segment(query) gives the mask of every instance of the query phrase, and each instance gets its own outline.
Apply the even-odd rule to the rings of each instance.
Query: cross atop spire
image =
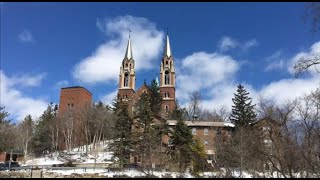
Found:
[[[164,57],[165,56],[169,58],[171,56],[172,56],[170,45],[168,33],[168,29],[167,31],[166,42],[164,53]]]
[[[131,30],[129,30],[129,38],[127,47],[125,55],[125,59],[126,58],[129,60],[133,58],[132,51],[131,42],[130,38],[130,34]]]

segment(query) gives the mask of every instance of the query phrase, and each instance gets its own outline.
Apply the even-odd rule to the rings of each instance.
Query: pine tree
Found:
[[[41,155],[43,152],[48,151],[50,152],[53,149],[50,125],[54,119],[54,112],[53,103],[51,103],[40,117],[36,125],[35,130],[35,135],[33,143],[33,149],[36,155]]]
[[[150,98],[148,94],[144,92],[145,93],[142,93],[139,100],[137,104],[137,111],[138,109],[137,118],[138,116],[137,122],[135,128],[137,129],[136,136],[136,144],[137,142],[136,150],[138,153],[142,155],[142,164],[144,165],[148,164],[148,175],[150,170],[151,165],[151,161],[152,155],[156,145],[159,141],[157,141],[158,137],[156,136],[157,132],[154,125],[153,114],[151,108]]]
[[[162,97],[160,93],[160,88],[156,82],[157,81],[153,79],[148,87],[149,92],[148,93],[150,100],[151,110],[154,116],[155,115],[159,115],[159,113],[161,109]]]
[[[199,139],[195,139],[194,143],[191,145],[192,155],[192,164],[193,170],[192,174],[197,175],[195,176],[199,177],[199,172],[204,172],[206,163],[205,160],[206,153],[205,152],[205,148],[203,144],[204,143],[201,143]]]
[[[173,153],[176,158],[174,158],[175,162],[179,162],[179,171],[181,172],[188,166],[191,161],[191,151],[192,153],[191,145],[193,141],[192,139],[193,137],[192,133],[189,127],[187,126],[182,118],[183,113],[177,102],[175,108],[173,111],[173,117],[178,120],[177,121],[176,125],[173,129],[171,141],[174,149],[173,148],[174,152]]]
[[[243,88],[245,87],[240,84],[238,86],[237,93],[234,94],[235,96],[232,100],[234,104],[232,107],[232,112],[230,118],[231,122],[235,123],[237,127],[247,127],[248,125],[256,120],[256,115],[254,111],[254,106],[256,105],[251,105],[253,99],[248,96],[250,94]]]
[[[11,123],[11,119],[8,119],[9,115],[10,115],[9,113],[5,111],[5,107],[1,107],[0,105],[0,151],[6,151],[14,147],[14,142],[13,144],[14,139],[13,130],[15,126],[16,125]]]
[[[115,116],[115,121],[113,137],[113,141],[115,141],[111,144],[111,148],[114,152],[114,156],[118,158],[119,160],[120,168],[122,168],[124,164],[126,164],[129,162],[131,149],[132,149],[131,128],[132,124],[132,120],[129,114],[127,104],[124,102],[118,102],[117,99],[114,99],[113,104],[113,109]]]

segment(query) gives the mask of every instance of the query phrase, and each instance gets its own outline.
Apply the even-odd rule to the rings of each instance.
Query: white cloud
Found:
[[[60,80],[62,81],[58,81],[55,85],[56,88],[61,88],[66,86],[70,84],[69,83],[67,80]]]
[[[287,61],[281,56],[283,56],[281,51],[277,51],[270,56],[266,58],[266,60],[268,63],[268,64],[264,70],[266,71],[281,70],[285,68],[287,68],[288,64],[287,66]]]
[[[218,46],[219,46],[220,53],[221,52],[225,52],[231,49],[237,48],[241,48],[241,50],[246,52],[247,51],[251,48],[257,46],[258,46],[258,41],[256,39],[252,39],[242,43],[235,39],[227,36],[224,36],[221,40]]]
[[[253,40],[250,40],[246,42],[242,45],[242,50],[244,51],[248,51],[250,48],[258,46],[258,41],[255,39],[251,39]]]
[[[22,42],[33,42],[34,40],[33,36],[31,32],[29,30],[25,29],[24,31],[23,29],[23,33],[22,31],[18,36],[19,40]]]
[[[188,99],[189,95],[192,91],[203,89],[211,88],[215,86],[216,84],[225,82],[233,76],[239,68],[239,65],[232,57],[216,53],[197,52],[182,59],[181,66],[177,66],[177,97],[183,101]]]
[[[207,98],[202,100],[202,107],[209,110],[218,109],[224,106],[230,111],[233,104],[232,99],[239,83],[243,84],[246,90],[249,92],[254,104],[256,104],[260,95],[274,102],[279,105],[284,103],[289,100],[293,100],[315,90],[320,86],[320,81],[319,74],[312,74],[308,78],[302,79],[289,78],[276,80],[264,85],[261,89],[257,89],[251,84],[244,82],[237,82],[236,78],[238,69],[243,66],[240,61],[235,60],[233,57],[222,54],[212,53],[198,52],[181,59],[181,65],[178,65],[177,70],[177,88],[176,95],[182,106],[187,106],[189,99],[188,99],[190,92],[197,90],[201,91],[202,96]],[[276,62],[280,62],[280,65],[272,67],[270,64],[270,69],[281,68],[286,69],[289,65],[288,60],[284,59],[280,51],[265,59],[271,64]],[[317,52],[320,48],[320,43],[316,43],[311,48],[310,52],[302,54],[307,55]],[[301,52],[295,55],[294,57],[301,56]]]
[[[294,99],[302,96],[311,92],[312,91],[316,90],[317,87],[320,87],[320,79],[315,76],[314,77],[305,79],[283,79],[278,81],[272,82],[264,87],[259,91],[259,94],[266,98],[270,100],[273,100],[276,104],[280,105],[288,100],[294,100]]]
[[[294,74],[294,70],[293,68],[296,62],[297,63],[301,58],[305,58],[307,59],[312,58],[316,55],[318,55],[319,57],[320,51],[320,41],[319,41],[315,43],[314,43],[307,52],[303,51],[296,54],[289,62],[289,67],[288,71],[292,74]],[[315,75],[320,73],[316,70],[320,71],[320,66],[318,63],[318,65],[310,67],[308,70],[309,73]]]
[[[41,99],[32,98],[25,95],[20,91],[16,89],[16,86],[23,84],[23,86],[36,86],[40,85],[42,78],[38,78],[43,75],[29,76],[31,75],[26,76],[16,77],[7,77],[4,72],[0,69],[0,77],[1,81],[0,88],[0,94],[1,98],[0,105],[6,107],[6,111],[11,114],[12,117],[18,121],[21,121],[26,115],[31,114],[35,118],[40,116],[46,108],[48,104],[45,100]]]
[[[112,104],[113,99],[115,98],[118,92],[118,90],[114,90],[116,91],[111,91],[113,92],[109,93],[106,95],[102,97],[102,102],[106,104],[110,104],[108,105]]]
[[[155,60],[160,61],[157,58],[163,47],[163,32],[157,30],[155,24],[146,19],[141,17],[126,16],[122,16],[113,19],[97,20],[97,28],[113,38],[98,47],[90,56],[83,59],[74,68],[73,77],[78,80],[87,83],[98,83],[102,82],[106,83],[109,81],[117,82],[121,63],[124,57],[125,52],[128,39],[128,33],[130,28],[131,32],[132,50],[135,63],[136,72],[143,69],[150,69],[158,66]]]
[[[230,37],[226,36],[224,37],[223,37],[220,43],[219,48],[221,52],[223,52],[228,51],[228,50],[236,47],[237,45],[238,47],[238,42]]]
[[[10,78],[10,81],[8,82],[9,86],[14,86],[31,87],[39,86],[44,78],[46,78],[47,73],[41,73],[36,75],[26,74],[16,75]]]

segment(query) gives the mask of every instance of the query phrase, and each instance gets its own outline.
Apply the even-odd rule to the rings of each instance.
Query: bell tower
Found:
[[[163,115],[167,115],[172,112],[175,107],[175,75],[174,60],[171,50],[170,45],[168,33],[166,37],[166,42],[164,52],[161,63],[160,68],[160,92],[163,98],[163,101],[161,107],[161,111]]]
[[[119,80],[118,91],[118,99],[125,101],[131,100],[134,93],[135,85],[135,65],[132,53],[132,50],[130,36],[129,34],[129,38],[125,55],[120,68]]]

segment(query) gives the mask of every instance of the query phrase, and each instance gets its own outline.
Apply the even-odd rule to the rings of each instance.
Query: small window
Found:
[[[219,128],[216,129],[216,134],[219,135],[221,135],[221,129]]]
[[[126,63],[126,67],[128,67],[128,63]]]
[[[192,128],[192,134],[195,135],[196,135],[196,128]]]
[[[165,107],[165,111],[167,114],[169,110],[169,106],[166,105]]]
[[[267,126],[263,127],[263,131],[270,131],[270,127],[265,127]]]
[[[169,93],[167,92],[165,92],[164,95],[165,98],[169,98]]]
[[[204,131],[204,135],[208,135],[208,128],[205,128]]]
[[[166,61],[166,65],[168,65],[168,61]]]
[[[72,108],[74,104],[72,102],[71,106]]]
[[[68,109],[70,106],[70,104],[68,104]]]

